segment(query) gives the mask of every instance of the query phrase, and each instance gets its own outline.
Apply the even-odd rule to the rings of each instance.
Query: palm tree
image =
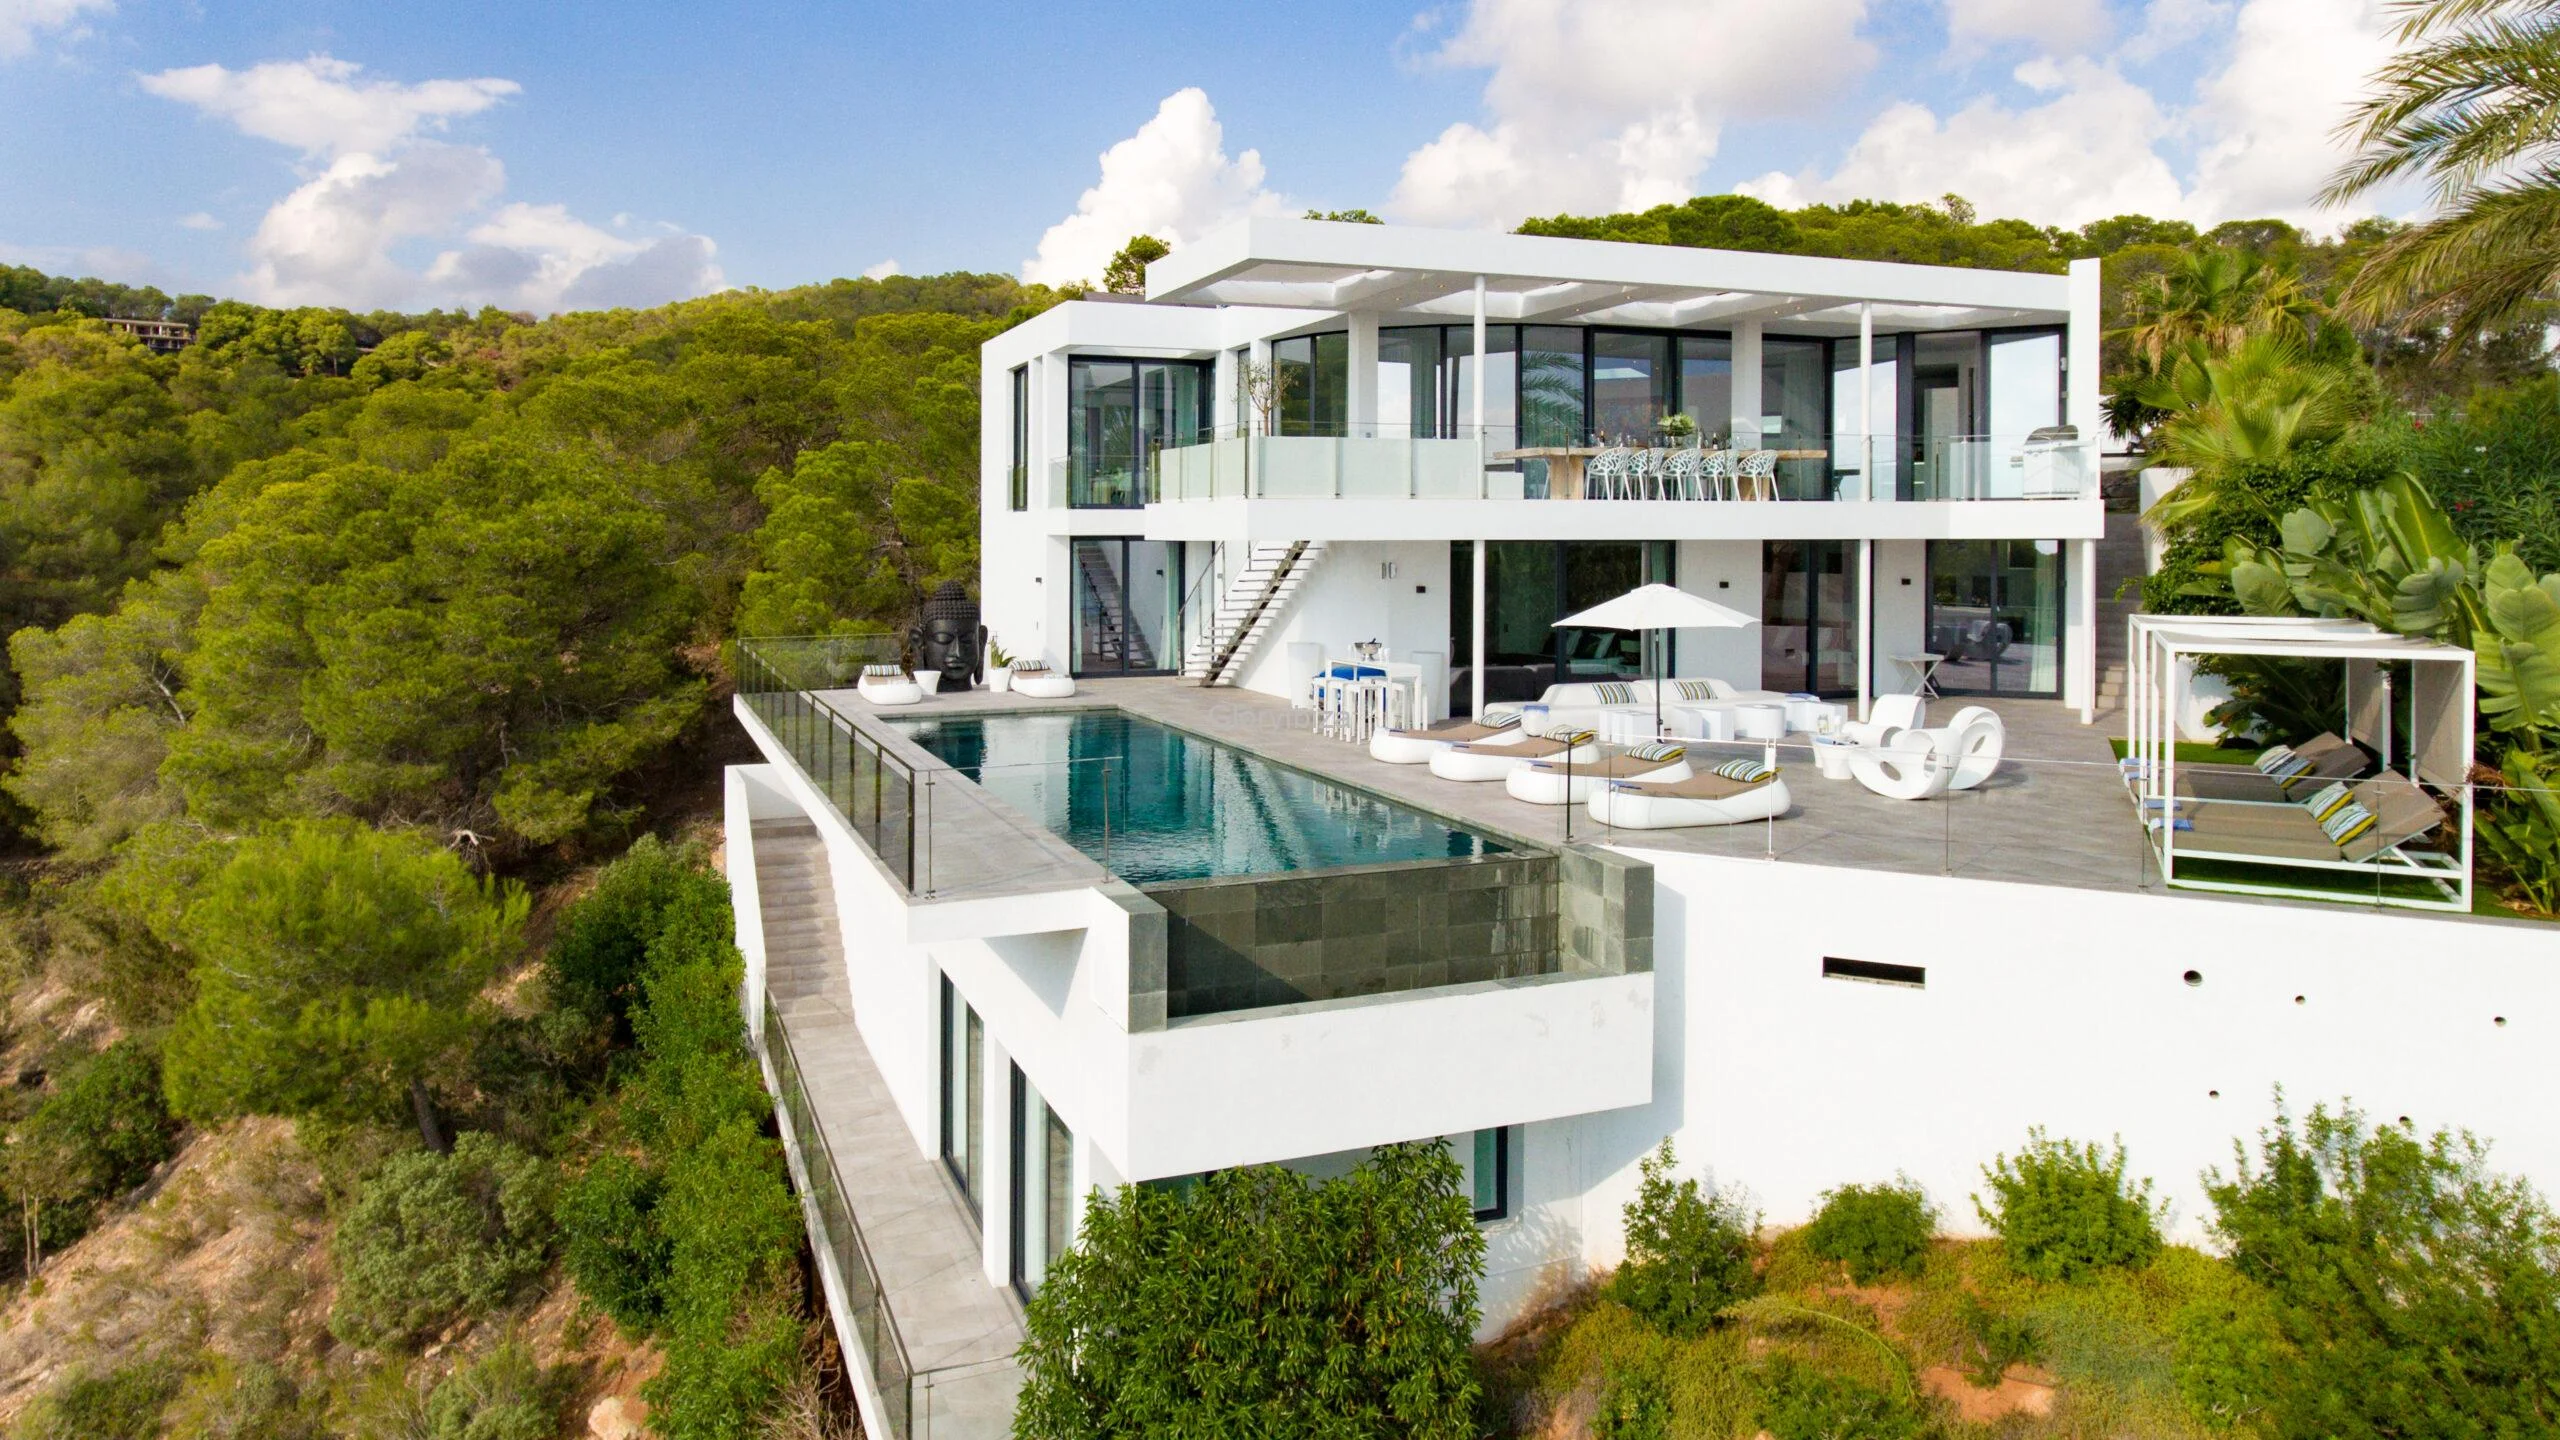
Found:
[[[2172,354],[2198,343],[2217,353],[2232,350],[2253,334],[2282,331],[2308,339],[2319,309],[2293,265],[2270,261],[2255,253],[2221,246],[2199,246],[2184,250],[2167,269],[2143,277],[2131,300],[2133,322],[2120,332],[2149,372],[2164,372]]]
[[[2395,36],[2406,49],[2374,76],[2376,89],[2338,132],[2359,146],[2359,154],[2333,176],[2319,198],[2338,203],[2402,178],[2424,178],[2436,213],[2385,241],[2347,286],[2340,307],[2360,321],[2413,319],[2447,328],[2449,347],[2517,322],[2560,281],[2560,0],[2396,0],[2404,17]]]
[[[2249,336],[2228,353],[2216,354],[2204,340],[2192,341],[2140,389],[2141,401],[2167,414],[2154,433],[2149,450],[2160,463],[2190,468],[2193,476],[2155,504],[2144,519],[2165,529],[2189,520],[2225,499],[2255,494],[2244,484],[2230,483],[2248,466],[2280,461],[2299,449],[2337,439],[2356,417],[2357,397],[2350,375],[2334,367],[2307,363],[2301,343],[2289,334],[2270,332]],[[2271,530],[2277,517],[2270,511],[2264,518]]]

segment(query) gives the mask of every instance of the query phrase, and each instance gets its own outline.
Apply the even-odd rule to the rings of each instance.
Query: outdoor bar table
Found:
[[[1612,447],[1584,446],[1532,446],[1493,452],[1488,458],[1496,460],[1542,459],[1549,462],[1548,499],[1582,500],[1587,461]],[[1828,459],[1828,449],[1781,449],[1773,452],[1780,461]],[[1772,495],[1757,498],[1776,498]]]

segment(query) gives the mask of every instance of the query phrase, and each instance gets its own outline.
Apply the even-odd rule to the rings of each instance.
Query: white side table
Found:
[[[1784,739],[1787,728],[1785,708],[1780,704],[1761,702],[1737,704],[1732,709],[1735,737],[1740,739],[1774,741]]]
[[[1628,746],[1645,744],[1656,738],[1653,707],[1648,705],[1604,706],[1600,711],[1596,728],[1600,739],[1606,743]]]
[[[1821,777],[1831,780],[1843,780],[1852,778],[1852,759],[1854,751],[1859,748],[1854,743],[1816,739],[1812,746],[1814,760]]]
[[[1935,671],[1945,658],[1943,654],[1931,652],[1916,653],[1891,656],[1894,661],[1910,670],[1914,677],[1913,693],[1929,698],[1939,698],[1933,680]]]
[[[1668,705],[1664,711],[1668,728],[1689,738],[1711,741],[1730,741],[1734,739],[1734,702],[1711,701]]]

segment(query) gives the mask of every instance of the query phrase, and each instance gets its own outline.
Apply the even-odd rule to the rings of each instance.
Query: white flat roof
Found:
[[[2069,314],[2068,276],[1453,230],[1253,217],[1186,244],[1147,268],[1149,302],[1379,312],[1414,318],[1466,319],[1472,315],[1474,282],[1485,279],[1490,321],[1723,328],[1741,320],[1786,321],[1788,330],[1856,332],[1859,302],[1873,303],[1878,330],[1962,329],[2066,322]]]

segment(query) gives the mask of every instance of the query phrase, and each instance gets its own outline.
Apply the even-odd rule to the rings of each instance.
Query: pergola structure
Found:
[[[2125,778],[2151,838],[2165,883],[2186,888],[2463,912],[2471,908],[2474,796],[2469,777],[2473,759],[2476,656],[2466,648],[2381,631],[2358,620],[2137,615],[2130,617]],[[2218,655],[2334,663],[2342,668],[2344,699],[2337,733],[2371,758],[2379,773],[2339,778],[2352,799],[2377,815],[2375,826],[2350,841],[2333,841],[2303,803],[2324,786],[2306,783],[2287,790],[2245,766],[2181,764],[2177,752],[2180,716],[2189,708],[2197,661]],[[2451,816],[2451,845],[2438,841]],[[2370,893],[2350,879],[2371,876]]]

